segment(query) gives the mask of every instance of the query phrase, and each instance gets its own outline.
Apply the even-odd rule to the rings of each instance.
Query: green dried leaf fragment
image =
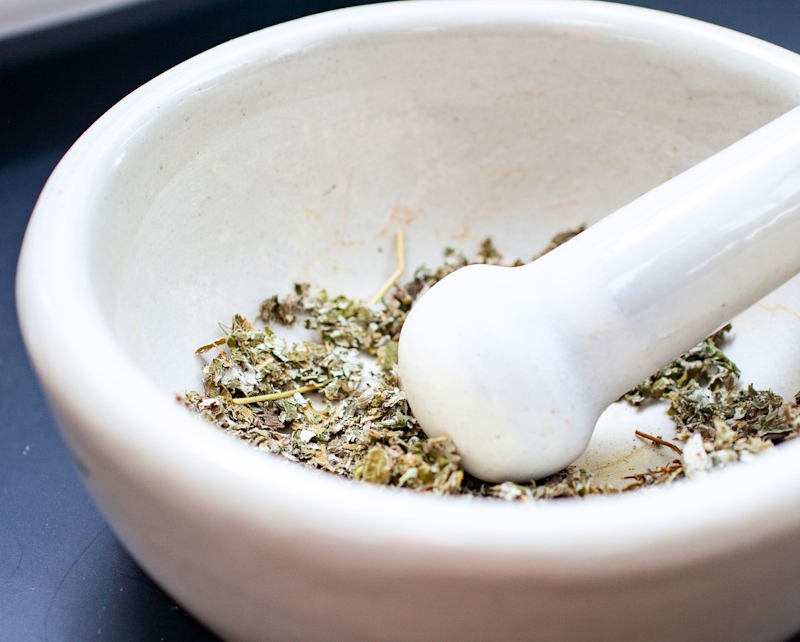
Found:
[[[390,471],[388,458],[383,448],[379,447],[373,447],[367,453],[363,461],[363,470],[360,478],[367,482],[384,485],[388,483],[390,475]]]
[[[737,384],[740,374],[738,367],[730,361],[718,346],[724,341],[725,335],[732,327],[728,325],[647,379],[625,395],[624,399],[634,405],[638,405],[647,399],[656,399],[676,394],[683,396],[690,394],[702,387],[715,391],[720,389],[733,390]]]
[[[478,254],[468,263],[473,264],[482,264],[497,265],[502,262],[502,255],[498,252],[490,238],[486,238],[481,244]]]
[[[304,310],[302,303],[307,294],[309,288],[308,284],[295,284],[295,293],[287,296],[281,299],[276,295],[264,300],[261,304],[259,310],[259,317],[267,324],[271,323],[273,320],[287,326],[292,326],[300,315]]]
[[[561,245],[567,242],[579,234],[586,230],[586,226],[582,224],[573,229],[566,230],[554,236],[547,247],[538,254],[533,256],[532,261],[536,260],[547,254]]]
[[[226,337],[222,338],[208,344],[202,346],[198,348],[195,352],[195,354],[202,354],[214,348],[218,348],[226,344]]]
[[[378,364],[384,372],[389,372],[397,364],[398,358],[398,347],[399,345],[397,341],[391,341],[377,350]]]

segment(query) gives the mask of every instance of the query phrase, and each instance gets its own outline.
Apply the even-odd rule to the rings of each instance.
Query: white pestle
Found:
[[[800,106],[710,158],[630,203],[532,264],[516,268],[482,265],[466,266],[443,279],[419,300],[408,316],[399,340],[399,369],[410,406],[427,436],[450,435],[468,472],[489,482],[538,480],[563,468],[584,453],[600,414],[619,397],[800,271]]]

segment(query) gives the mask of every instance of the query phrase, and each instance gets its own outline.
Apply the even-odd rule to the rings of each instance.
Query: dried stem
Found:
[[[659,468],[653,469],[640,473],[636,473],[631,475],[623,476],[622,479],[632,479],[640,481],[644,480],[648,476],[664,475],[676,472],[682,468],[682,464],[680,460],[675,459],[665,466]]]
[[[682,455],[682,451],[679,447],[672,443],[662,439],[637,430],[636,429],[635,434],[640,437],[647,439],[653,442],[667,447],[671,449],[680,455]]]
[[[232,403],[239,405],[262,402],[276,400],[291,397],[298,393],[303,393],[312,391],[324,386],[328,383],[327,381],[322,384],[312,384],[292,390],[269,394],[250,397],[231,399]]]
[[[397,241],[397,269],[390,278],[370,302],[372,304],[378,303],[385,295],[388,291],[397,281],[401,277],[404,270],[404,256],[403,235],[402,230],[398,230],[396,235]]]

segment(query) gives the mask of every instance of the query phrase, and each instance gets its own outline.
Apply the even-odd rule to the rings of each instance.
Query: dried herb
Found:
[[[623,396],[630,404],[639,405],[649,399],[663,399],[669,401],[668,413],[676,424],[677,438],[686,443],[679,458],[665,467],[630,476],[634,481],[627,489],[648,485],[669,483],[684,477],[697,477],[712,469],[721,468],[738,461],[745,461],[776,443],[796,437],[800,431],[800,408],[795,401],[785,401],[770,390],[759,391],[750,386],[743,390],[736,389],[740,374],[738,367],[725,356],[720,347],[731,328],[729,324]]]
[[[577,498],[595,494],[612,494],[620,491],[608,484],[596,485],[591,471],[570,466],[565,469],[540,481],[522,485],[510,481],[495,485],[486,484],[474,479],[468,480],[463,489],[464,493],[480,496],[493,497],[505,500],[520,500],[524,502],[538,500],[547,500],[561,498]]]
[[[531,262],[538,259],[575,237],[586,229],[585,225],[581,224],[576,228],[564,231],[554,236],[546,248],[545,248],[531,259]]]
[[[225,336],[196,350],[199,355],[216,349],[216,354],[203,368],[204,393],[190,392],[180,397],[185,405],[235,437],[294,462],[362,481],[441,494],[459,494],[527,502],[621,492],[609,484],[596,484],[591,472],[571,466],[544,480],[523,485],[512,483],[488,484],[464,474],[454,445],[447,437],[429,438],[418,427],[402,390],[396,368],[399,333],[410,308],[434,284],[452,272],[472,263],[503,265],[501,255],[487,238],[472,259],[453,249],[445,249],[443,263],[434,270],[419,266],[408,283],[398,283],[404,268],[402,235],[398,233],[398,269],[369,304],[340,295],[331,298],[324,290],[312,295],[309,284],[295,284],[294,292],[282,298],[275,295],[262,301],[258,314],[264,326],[256,329],[244,316],[235,315]],[[628,476],[624,491],[701,476],[710,470],[749,458],[773,444],[797,436],[800,426],[800,407],[768,391],[736,390],[740,370],[720,350],[728,325],[623,396],[633,406],[660,399],[666,400],[684,448],[637,430],[638,437],[674,449],[678,455],[669,465]],[[269,325],[291,326],[299,321],[320,336],[316,342],[291,342],[279,336]],[[584,226],[558,234],[535,260],[583,231]],[[377,371],[365,374],[363,355],[377,357]]]

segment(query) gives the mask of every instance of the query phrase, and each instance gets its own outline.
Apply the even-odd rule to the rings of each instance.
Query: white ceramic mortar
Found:
[[[238,310],[253,317],[261,299],[302,279],[356,296],[370,296],[393,270],[393,232],[401,226],[407,235],[407,265],[435,264],[445,244],[471,250],[488,234],[509,258],[531,256],[557,231],[595,221],[800,103],[800,56],[745,36],[676,16],[612,4],[560,1],[404,3],[345,10],[299,20],[241,38],[190,60],[152,81],[114,107],[79,140],[56,169],[37,204],[22,250],[17,284],[18,306],[26,345],[85,482],[119,537],[153,578],[210,627],[229,639],[384,640],[781,640],[800,627],[800,443],[789,443],[747,465],[736,466],[691,484],[622,496],[530,506],[430,497],[366,486],[311,472],[244,446],[184,411],[173,394],[199,385],[199,362],[192,350],[220,334],[216,324]],[[730,354],[755,384],[791,396],[800,388],[800,282],[792,281],[737,319]],[[584,462],[611,479],[635,465],[665,457],[634,445],[633,428],[669,424],[658,407],[642,414],[615,404],[604,414]]]

